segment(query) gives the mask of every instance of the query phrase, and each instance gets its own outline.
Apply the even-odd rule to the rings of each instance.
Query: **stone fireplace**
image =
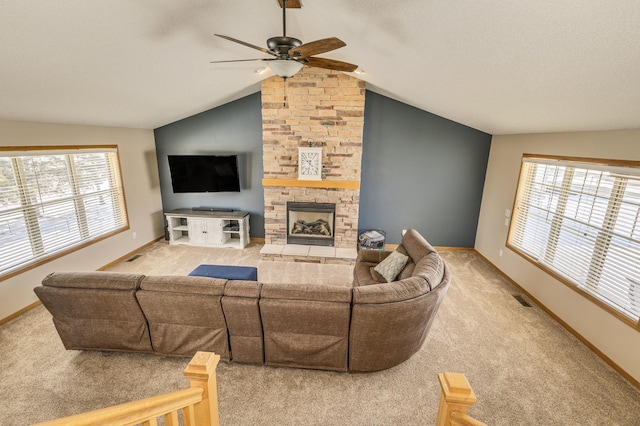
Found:
[[[287,208],[287,203],[313,203],[334,205],[332,234],[334,248],[356,249],[357,244],[358,218],[365,94],[365,83],[357,78],[338,72],[304,66],[301,71],[285,81],[277,75],[262,81],[263,156],[265,215],[265,245],[291,245]],[[298,147],[321,148],[321,180],[298,180]],[[299,242],[294,237],[295,244],[317,245],[319,243]],[[317,219],[302,218],[304,222]]]

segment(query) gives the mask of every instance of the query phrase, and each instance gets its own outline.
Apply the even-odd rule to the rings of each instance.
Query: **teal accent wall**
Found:
[[[382,228],[387,234],[386,242],[392,244],[400,243],[402,229],[416,228],[432,245],[458,247],[474,247],[491,139],[490,135],[367,90],[365,104],[364,134],[359,219],[359,230]]]
[[[164,126],[154,130],[163,209],[165,212],[180,208],[206,207],[229,208],[250,212],[250,236],[264,238],[264,197],[262,185],[263,170],[262,155],[262,135],[261,96],[259,92],[221,106]],[[238,154],[241,192],[202,193],[173,193],[167,155],[205,155],[208,154]]]

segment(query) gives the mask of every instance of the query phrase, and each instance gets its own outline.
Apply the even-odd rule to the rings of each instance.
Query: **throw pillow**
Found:
[[[374,270],[384,277],[387,282],[393,282],[399,273],[400,273],[407,263],[409,257],[397,251],[394,251],[375,267]]]

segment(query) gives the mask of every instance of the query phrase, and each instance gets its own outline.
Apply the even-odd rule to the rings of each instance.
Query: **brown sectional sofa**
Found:
[[[408,230],[397,250],[408,256],[408,262],[395,281],[387,282],[372,269],[391,252],[360,250],[354,269],[353,287],[327,285],[263,283],[190,276],[149,276],[109,272],[74,272],[52,273],[34,290],[50,314],[66,349],[114,351],[135,351],[191,357],[197,350],[217,352],[222,359],[245,363],[339,371],[368,372],[390,368],[408,359],[421,347],[450,283],[449,271],[437,252],[414,230]]]

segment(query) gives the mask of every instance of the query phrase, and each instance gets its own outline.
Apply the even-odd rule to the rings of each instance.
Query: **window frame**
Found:
[[[522,156],[517,182],[506,239],[505,246],[509,249],[552,277],[568,287],[575,292],[598,306],[618,319],[638,331],[640,331],[640,318],[636,321],[582,288],[577,283],[555,271],[554,269],[542,263],[512,243],[512,235],[515,231],[516,225],[514,220],[517,213],[518,203],[523,186],[527,178],[524,174],[525,161],[538,159],[541,163],[555,161],[559,163],[576,163],[575,167],[582,168],[586,165],[591,164],[603,167],[620,167],[636,169],[640,172],[640,161],[622,160],[565,156],[546,155],[525,153]]]
[[[22,265],[4,272],[0,272],[0,282],[16,276],[47,263],[65,256],[85,248],[128,230],[130,229],[130,222],[126,200],[125,187],[123,178],[118,146],[114,145],[101,144],[99,145],[61,145],[39,146],[6,146],[0,147],[0,153],[5,154],[10,153],[12,157],[27,156],[37,156],[39,152],[44,152],[48,151],[57,153],[54,155],[66,155],[81,154],[84,150],[88,153],[101,151],[113,153],[113,162],[116,169],[112,171],[118,176],[115,177],[119,183],[121,201],[117,200],[121,205],[121,211],[125,224],[105,233],[91,238],[83,238],[69,246],[42,257],[36,257]],[[76,176],[74,170],[74,180]]]

